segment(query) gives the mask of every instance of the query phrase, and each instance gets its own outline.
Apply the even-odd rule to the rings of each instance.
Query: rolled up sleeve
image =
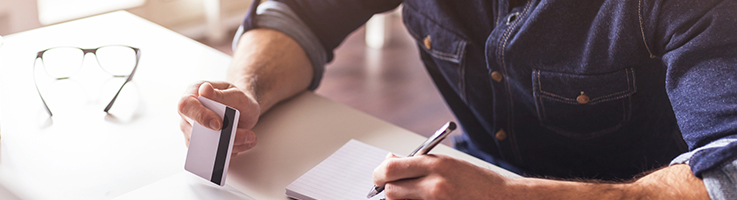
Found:
[[[725,0],[705,0],[701,1],[644,1],[642,23],[645,44],[652,48],[654,56],[661,58],[667,68],[666,81],[666,89],[684,139],[689,146],[689,152],[683,154],[674,159],[671,164],[688,164],[695,176],[702,178],[712,199],[735,199],[737,169],[735,160],[737,156],[737,36],[737,17],[734,13],[737,8],[737,2]]]
[[[252,5],[237,32],[233,41],[233,49],[235,49],[239,40],[243,33],[256,28],[267,28],[279,31],[294,39],[304,50],[312,65],[314,74],[313,78],[308,89],[313,90],[317,88],[323,75],[325,64],[331,61],[333,57],[332,51],[353,31],[366,22],[373,14],[390,10],[398,6],[402,2],[395,0],[345,0],[341,1],[317,0],[311,0],[299,1],[295,0],[273,1],[262,1],[255,0]]]

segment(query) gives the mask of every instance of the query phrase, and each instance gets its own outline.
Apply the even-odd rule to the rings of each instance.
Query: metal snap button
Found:
[[[500,141],[505,140],[507,137],[507,132],[502,129],[500,129],[495,135],[496,139]]]
[[[424,38],[424,45],[427,49],[431,49],[432,45],[431,37],[432,36],[428,35]]]
[[[515,12],[511,14],[507,17],[506,22],[507,26],[508,25],[516,20],[519,14],[519,12]]]
[[[585,92],[581,91],[580,95],[576,98],[577,102],[581,104],[585,104],[589,102],[590,100],[590,98],[585,94],[583,93]]]
[[[494,81],[499,82],[503,79],[503,75],[500,73],[496,71],[493,71],[491,74],[492,81],[493,79]]]

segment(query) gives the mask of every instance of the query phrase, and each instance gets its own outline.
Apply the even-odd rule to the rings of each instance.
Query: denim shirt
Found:
[[[720,169],[737,158],[737,106],[737,20],[737,2],[722,0],[681,1],[617,0],[572,1],[566,0],[494,1],[368,0],[283,0],[296,20],[306,25],[325,53],[307,52],[318,75],[310,88],[316,88],[324,66],[316,60],[332,61],[332,52],[348,34],[367,21],[373,14],[389,10],[403,3],[402,14],[406,28],[415,39],[428,72],[465,131],[455,147],[475,156],[531,176],[616,180],[629,179],[640,173],[666,165],[681,154],[696,176]],[[259,27],[254,5],[239,32]],[[297,40],[303,47],[310,46]]]

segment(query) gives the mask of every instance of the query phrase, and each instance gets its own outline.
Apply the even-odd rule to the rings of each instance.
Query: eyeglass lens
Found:
[[[136,53],[134,49],[128,47],[122,46],[105,46],[98,49],[96,53],[97,59],[100,66],[107,72],[113,75],[123,76],[124,75],[129,75],[132,71],[136,64]]]
[[[55,78],[60,78],[69,77],[75,73],[81,68],[85,53],[82,49],[71,47],[59,47],[48,49],[43,55],[43,65],[49,75]],[[102,69],[111,75],[120,76],[125,76],[131,73],[136,64],[136,53],[134,49],[124,46],[104,46],[97,49],[95,53],[97,62]]]
[[[43,55],[43,65],[49,75],[55,78],[69,77],[74,73],[78,71],[82,65],[84,54],[82,50],[77,48],[67,47],[59,47],[47,50]]]

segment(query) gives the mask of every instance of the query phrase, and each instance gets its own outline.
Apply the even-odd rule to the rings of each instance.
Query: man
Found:
[[[737,199],[737,124],[737,34],[737,2],[729,0],[679,1],[633,0],[568,1],[564,0],[492,1],[303,0],[285,0],[276,2],[255,3],[239,31],[237,46],[227,82],[207,82],[193,86],[191,92],[181,100],[179,109],[183,119],[181,128],[188,139],[191,119],[218,130],[221,122],[195,99],[199,95],[217,100],[240,110],[242,114],[234,150],[239,153],[256,145],[256,134],[249,129],[255,125],[260,115],[276,103],[302,91],[316,89],[322,74],[324,64],[332,59],[332,51],[350,33],[376,13],[390,10],[403,3],[403,18],[408,31],[417,41],[421,56],[429,73],[466,132],[455,145],[458,149],[526,176],[520,179],[508,179],[488,170],[442,155],[430,155],[407,158],[388,157],[374,172],[375,185],[385,185],[388,199],[564,199],[616,199],[627,198],[670,199]],[[533,177],[581,180],[576,182]]]

